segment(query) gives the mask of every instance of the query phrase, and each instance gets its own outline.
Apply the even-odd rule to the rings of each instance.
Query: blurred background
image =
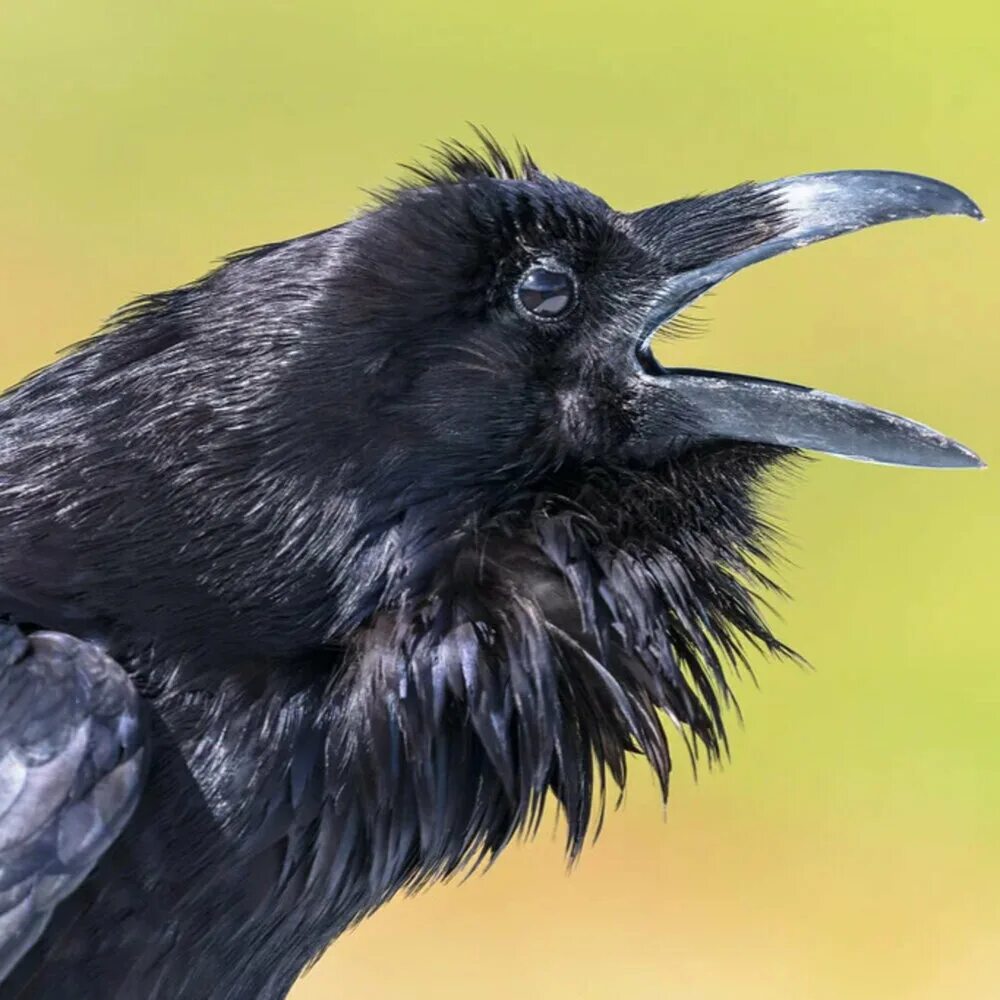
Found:
[[[222,253],[337,223],[365,201],[363,193],[444,136],[468,137],[467,120],[527,143],[544,167],[592,188],[622,209],[790,172],[853,167],[893,168],[935,174],[968,190],[991,216],[1000,216],[1000,62],[996,54],[1000,17],[993,2],[871,4],[868,0],[568,3],[379,3],[175,0],[169,4],[7,0],[0,8],[0,383],[9,384],[92,330],[122,301],[194,278]],[[759,662],[759,687],[739,686],[745,727],[733,723],[733,762],[694,781],[681,752],[667,821],[642,766],[636,765],[625,805],[568,876],[554,825],[534,843],[511,848],[488,874],[395,902],[340,941],[300,984],[293,998],[483,998],[932,998],[997,996],[1000,989],[1000,629],[997,624],[1000,488],[997,472],[948,474],[866,467],[824,458],[807,468],[779,505],[790,535],[782,634],[815,668]],[[999,315],[1000,228],[940,219],[881,228],[774,261],[734,278],[699,311],[709,322],[703,337],[668,346],[673,363],[728,368],[813,384],[927,420],[1000,464]]]

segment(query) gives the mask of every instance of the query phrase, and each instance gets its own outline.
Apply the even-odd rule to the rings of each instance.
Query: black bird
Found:
[[[279,999],[335,936],[394,895],[494,857],[518,831],[535,830],[550,795],[564,811],[571,855],[599,822],[608,780],[621,787],[631,755],[647,757],[666,795],[671,762],[663,719],[673,722],[691,750],[715,758],[724,747],[723,712],[744,645],[787,653],[758,612],[773,532],[759,504],[771,473],[803,448],[892,465],[978,467],[974,453],[920,424],[816,390],[746,376],[662,367],[649,350],[654,332],[715,284],[747,265],[827,237],[896,219],[981,212],[955,187],[906,173],[859,171],[806,175],[624,213],[484,136],[481,149],[453,143],[347,224],[235,255],[201,281],[126,306],[104,331],[0,398],[0,970],[2,998]]]

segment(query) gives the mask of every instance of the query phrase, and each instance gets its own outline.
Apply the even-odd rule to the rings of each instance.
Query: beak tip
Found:
[[[953,468],[984,469],[988,467],[986,462],[975,452],[963,445],[953,442],[953,453],[956,459],[952,465]]]
[[[971,198],[967,200],[967,204],[963,213],[980,223],[986,221],[985,216],[981,208],[971,199]]]
[[[952,197],[952,214],[968,216],[976,221],[985,221],[985,216],[981,208],[973,198],[959,188],[946,185]]]

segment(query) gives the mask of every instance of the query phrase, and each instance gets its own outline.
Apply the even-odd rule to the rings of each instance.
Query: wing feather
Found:
[[[140,699],[127,673],[95,644],[59,632],[41,631],[25,635],[17,626],[0,621],[0,981],[43,931],[56,905],[79,885],[126,824],[139,799],[145,771],[147,735]]]

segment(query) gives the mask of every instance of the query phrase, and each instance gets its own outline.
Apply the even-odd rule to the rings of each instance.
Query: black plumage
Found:
[[[495,856],[518,831],[535,829],[550,796],[563,807],[572,854],[598,822],[608,781],[623,786],[630,756],[646,756],[666,797],[671,760],[663,719],[672,720],[692,752],[717,757],[725,742],[723,712],[745,644],[786,653],[757,610],[774,533],[759,508],[771,474],[800,446],[911,464],[973,464],[971,453],[916,424],[794,386],[660,368],[647,351],[652,331],[709,286],[746,263],[825,236],[898,217],[977,210],[953,188],[917,177],[867,172],[752,185],[629,215],[484,138],[483,153],[454,143],[346,225],[236,255],[202,280],[126,307],[97,335],[0,399],[0,614],[19,649],[45,628],[120,664],[141,697],[145,719],[127,751],[148,743],[148,775],[129,823],[0,987],[3,998],[278,998],[336,935],[394,894]],[[0,703],[0,734],[19,723],[16,708]]]
[[[0,621],[0,848],[0,980],[8,973],[43,930],[56,904],[79,885],[131,817],[141,790],[146,754],[141,702],[125,671],[94,645],[64,634],[36,631],[27,639],[17,627]]]

